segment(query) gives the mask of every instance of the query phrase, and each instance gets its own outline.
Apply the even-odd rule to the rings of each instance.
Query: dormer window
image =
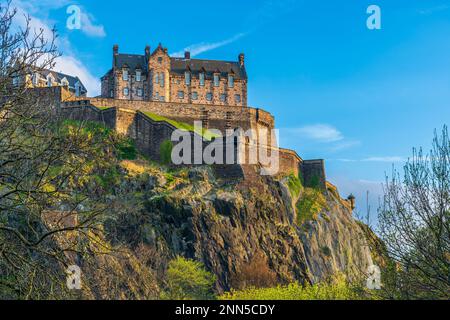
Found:
[[[214,74],[214,86],[217,87],[220,85],[220,79],[219,74]]]
[[[140,82],[141,80],[141,71],[136,71],[136,77],[135,78],[137,82]]]
[[[47,85],[48,87],[52,87],[53,83],[54,80],[52,75],[50,73],[47,77]]]
[[[200,86],[204,86],[205,84],[205,75],[202,71],[199,75],[199,82]]]
[[[191,83],[191,73],[188,71],[186,71],[185,74],[185,83],[186,85],[190,85]]]
[[[123,81],[128,81],[129,77],[128,70],[123,70],[123,72],[122,77]]]
[[[32,78],[32,82],[34,86],[38,86],[39,82],[39,75],[38,73],[34,73]]]
[[[61,85],[67,87],[69,86],[69,83],[67,79],[65,78],[61,80]]]
[[[233,88],[234,86],[234,76],[232,75],[228,75],[228,87]]]

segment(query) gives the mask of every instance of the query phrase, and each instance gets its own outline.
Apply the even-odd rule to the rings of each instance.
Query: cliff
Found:
[[[151,249],[159,258],[160,263],[148,263],[162,273],[169,258],[179,255],[198,260],[217,276],[217,288],[219,292],[240,286],[252,276],[246,274],[248,265],[254,265],[267,270],[266,278],[274,277],[276,283],[304,282],[312,283],[317,282],[337,273],[346,273],[350,278],[363,273],[372,262],[371,254],[362,228],[353,218],[346,202],[333,190],[320,192],[325,202],[318,212],[309,218],[299,219],[302,214],[300,202],[311,189],[300,186],[298,192],[291,192],[288,179],[277,179],[270,177],[257,177],[250,183],[246,181],[233,182],[216,179],[210,167],[200,167],[168,173],[142,163],[128,161],[121,163],[128,178],[122,181],[111,200],[115,207],[121,207],[116,218],[109,224],[108,232],[117,241],[132,248],[143,246]],[[139,194],[138,198],[129,196]]]

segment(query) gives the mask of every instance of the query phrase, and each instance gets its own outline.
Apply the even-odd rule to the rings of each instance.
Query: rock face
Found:
[[[251,182],[245,181],[232,183],[216,180],[211,169],[207,167],[193,169],[178,181],[173,182],[170,190],[156,187],[145,196],[144,206],[140,208],[136,207],[133,215],[129,211],[120,218],[121,231],[116,231],[128,243],[142,243],[159,251],[161,256],[169,258],[180,255],[202,261],[208,269],[217,276],[217,291],[222,292],[235,286],[243,266],[248,265],[254,257],[261,254],[266,257],[268,267],[276,276],[277,283],[302,282],[316,282],[338,272],[344,272],[351,275],[364,270],[371,264],[371,255],[362,230],[358,223],[352,218],[350,210],[336,193],[328,192],[326,196],[327,206],[316,219],[297,226],[296,219],[295,202],[284,182],[268,177],[261,177]]]

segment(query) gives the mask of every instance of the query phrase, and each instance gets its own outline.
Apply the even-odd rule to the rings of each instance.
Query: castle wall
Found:
[[[324,160],[304,160],[300,167],[305,187],[317,187],[323,190],[326,190],[326,182],[325,165]]]

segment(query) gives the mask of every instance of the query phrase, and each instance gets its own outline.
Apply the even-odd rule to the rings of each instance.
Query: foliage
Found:
[[[270,287],[276,284],[277,280],[276,273],[271,270],[268,264],[267,256],[262,253],[256,253],[252,258],[249,263],[244,264],[239,267],[238,270],[232,279],[232,284],[235,289],[243,289],[248,287],[259,288]]]
[[[203,130],[197,130],[200,128],[195,127],[192,125],[187,123],[181,122],[162,116],[149,112],[142,112],[151,119],[155,121],[164,122],[166,122],[178,129],[191,132],[194,132],[201,136],[205,139],[209,141],[213,139],[218,137],[218,135],[204,128],[201,129]]]
[[[302,184],[299,176],[296,176],[296,175],[292,173],[287,178],[287,184],[290,192],[293,199],[297,199],[302,189]]]
[[[339,275],[330,280],[313,285],[307,284],[303,286],[298,283],[292,283],[286,286],[280,286],[269,288],[264,288],[260,289],[256,288],[250,288],[239,291],[233,290],[224,294],[219,296],[219,300],[359,300],[371,298],[362,288],[347,281],[343,275]]]
[[[161,162],[166,165],[172,163],[172,153],[173,145],[171,141],[169,140],[165,140],[160,146],[160,154]]]
[[[382,239],[385,243],[389,257],[394,261],[394,265],[385,270],[386,278],[390,285],[385,288],[385,292],[388,297],[395,297],[405,299],[450,299],[450,265],[449,261],[450,243],[450,142],[447,127],[443,128],[441,136],[435,135],[431,151],[426,156],[421,149],[413,151],[413,157],[405,164],[402,179],[398,172],[394,171],[392,178],[386,182],[385,193],[382,205],[379,211],[379,222]]]
[[[327,205],[326,199],[324,195],[320,190],[316,189],[309,188],[305,188],[297,204],[297,224],[300,225],[307,221],[316,220],[321,211],[325,209]]]
[[[192,260],[186,259],[182,257],[178,257],[170,262],[167,273],[167,291],[163,294],[163,298],[175,300],[205,300],[214,298],[213,286],[216,280],[215,276],[206,270],[205,269],[202,263]]]

